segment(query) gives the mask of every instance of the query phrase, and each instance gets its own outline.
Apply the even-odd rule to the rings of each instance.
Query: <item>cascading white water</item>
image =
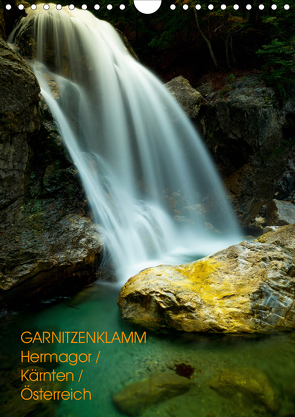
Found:
[[[181,108],[167,90],[155,76],[131,57],[114,28],[106,22],[96,19],[90,12],[77,9],[70,11],[66,8],[56,11],[52,3],[49,11],[45,11],[41,3],[35,11],[27,10],[28,16],[22,20],[14,32],[18,43],[30,29],[36,44],[36,59],[31,63],[40,84],[44,96],[58,125],[61,134],[81,177],[96,220],[103,228],[107,247],[119,279],[126,279],[144,267],[164,262],[181,262],[177,254],[208,254],[240,239],[239,228],[215,168],[201,140]],[[222,233],[217,234],[213,227]]]

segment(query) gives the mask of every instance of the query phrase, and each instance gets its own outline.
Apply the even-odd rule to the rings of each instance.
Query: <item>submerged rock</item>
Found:
[[[129,279],[122,289],[118,301],[120,312],[123,318],[153,330],[167,328],[191,332],[214,332],[237,333],[271,332],[277,329],[284,330],[295,328],[295,241],[293,237],[295,232],[295,225],[289,225],[264,235],[252,242],[243,242],[192,263],[178,266],[170,266],[164,265],[144,270],[137,275]]]
[[[271,201],[268,207],[267,214],[267,222],[269,225],[280,226],[291,224],[295,223],[295,206],[292,202],[276,200],[275,199]]]
[[[171,372],[152,373],[148,379],[147,379],[129,384],[113,395],[113,400],[119,411],[130,416],[137,416],[142,414],[150,407],[155,404],[182,394],[188,391],[190,386],[190,381],[186,378]]]
[[[228,369],[224,370],[217,376],[210,381],[210,387],[226,398],[231,398],[235,401],[237,401],[237,396],[242,396],[241,400],[247,405],[255,403],[264,405],[269,412],[276,412],[278,409],[278,399],[265,373],[259,369],[251,368],[243,368],[241,369]]]

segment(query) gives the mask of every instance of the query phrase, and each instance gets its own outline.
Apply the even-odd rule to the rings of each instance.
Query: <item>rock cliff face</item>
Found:
[[[60,137],[46,103],[40,99],[40,90],[37,80],[27,63],[0,38],[0,197],[0,306],[21,307],[26,303],[53,296],[80,287],[97,278],[97,271],[103,244],[97,225],[91,222],[86,196],[79,180],[76,168],[72,163]]]
[[[5,222],[7,214],[11,215],[11,210],[19,207],[21,200],[24,196],[28,173],[28,168],[30,153],[30,143],[39,132],[41,123],[41,115],[39,107],[39,97],[40,89],[37,81],[32,71],[22,58],[12,51],[2,39],[0,39],[0,152],[1,156],[0,165],[0,223]]]
[[[194,89],[190,88],[190,105],[186,99],[187,91],[183,93],[179,82],[180,76],[166,84],[169,89],[178,100],[201,134],[215,161],[217,167],[224,180],[236,212],[244,225],[248,225],[258,214],[261,207],[271,201],[279,186],[277,182],[285,169],[287,157],[294,145],[295,125],[295,101],[290,99],[284,105],[278,102],[272,89],[265,86],[258,76],[252,75],[227,84],[217,92],[212,91],[212,85],[204,85],[199,89],[206,97],[200,103],[200,98],[194,98]],[[286,184],[293,175],[292,166],[282,181],[288,189],[287,193],[291,192],[292,184]]]
[[[295,328],[295,243],[294,238],[295,224],[281,227],[251,242],[246,241],[189,264],[177,266],[160,266],[144,270],[137,275],[129,279],[122,289],[118,301],[120,312],[123,318],[153,330],[167,328],[190,332],[212,332],[239,333],[270,332],[277,329],[284,330]]]

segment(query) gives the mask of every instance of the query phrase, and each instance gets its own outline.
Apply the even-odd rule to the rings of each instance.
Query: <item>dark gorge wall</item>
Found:
[[[260,215],[260,210],[264,211],[273,198],[287,198],[294,190],[295,183],[291,181],[293,177],[292,164],[288,159],[292,154],[295,144],[295,101],[290,97],[283,102],[279,100],[273,89],[267,87],[258,75],[250,75],[231,81],[229,77],[224,79],[222,88],[215,90],[211,82],[205,84],[194,90],[183,77],[178,77],[165,84],[180,103],[202,136],[226,185],[235,210],[242,224],[247,225],[255,223],[255,217]]]
[[[36,78],[28,64],[0,38],[0,229],[0,306],[22,307],[26,303],[72,291],[96,279],[100,255],[103,245],[98,228],[91,220],[87,200],[76,170],[65,148],[46,104],[40,95],[40,88]]]

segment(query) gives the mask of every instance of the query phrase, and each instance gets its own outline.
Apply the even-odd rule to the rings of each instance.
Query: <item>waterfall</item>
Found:
[[[199,136],[181,108],[156,76],[134,59],[128,52],[116,30],[108,23],[94,17],[90,12],[78,9],[71,11],[66,7],[58,11],[52,3],[48,11],[43,10],[43,4],[39,4],[36,11],[27,9],[28,16],[22,19],[13,33],[15,43],[20,44],[25,36],[29,39],[33,59],[30,63],[40,84],[42,93],[50,108],[65,144],[78,170],[97,223],[101,224],[109,255],[119,280],[125,280],[145,267],[165,262],[182,263],[184,255],[206,255],[240,240],[240,231],[218,174]]]

